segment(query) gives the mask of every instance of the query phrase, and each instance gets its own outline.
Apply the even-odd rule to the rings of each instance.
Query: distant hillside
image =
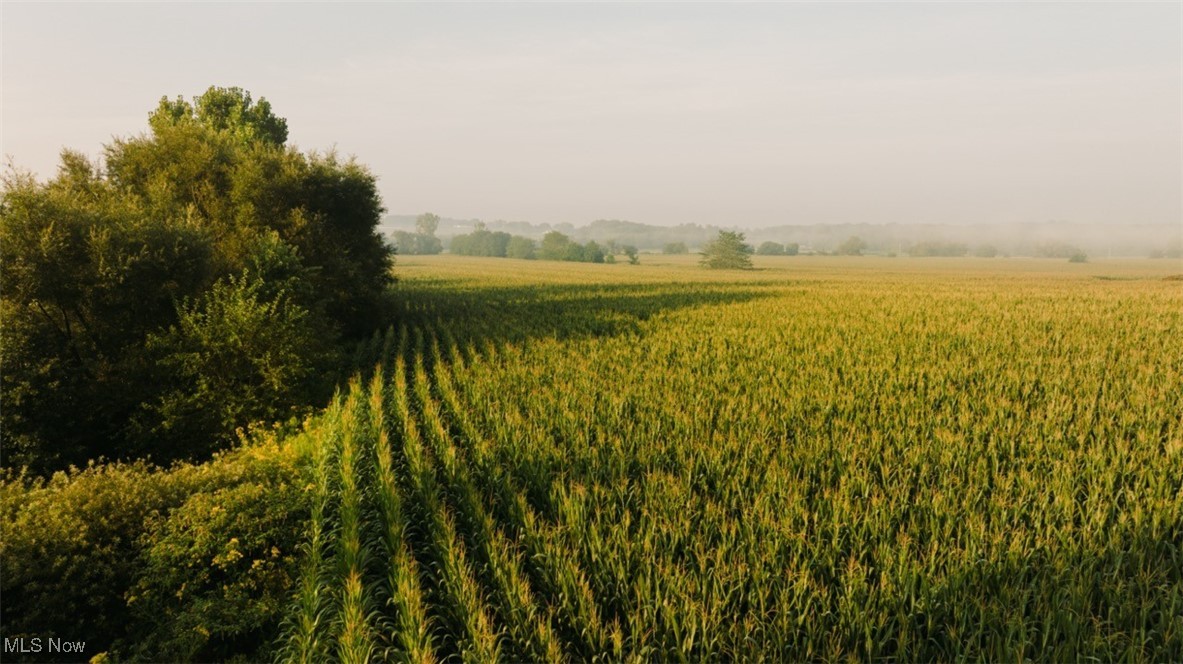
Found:
[[[757,229],[729,226],[686,224],[675,226],[659,226],[624,220],[597,220],[582,226],[495,220],[484,222],[488,229],[538,239],[548,232],[557,230],[581,242],[614,240],[621,244],[633,245],[644,251],[659,251],[670,242],[684,242],[693,249],[701,246],[721,229],[744,231],[751,244],[769,241],[800,244],[802,252],[830,252],[850,236],[858,236],[867,243],[866,253],[884,254],[893,253],[904,254],[920,243],[963,245],[969,254],[991,246],[1001,255],[1031,256],[1054,247],[1074,247],[1094,256],[1148,256],[1154,254],[1180,255],[1183,251],[1183,225],[1160,224],[1104,225],[1057,221],[1023,224],[942,225],[938,224],[822,224],[788,225]],[[471,231],[480,220],[441,218],[437,235],[446,242],[453,236]],[[386,234],[399,230],[413,230],[416,215],[388,215],[379,228]]]

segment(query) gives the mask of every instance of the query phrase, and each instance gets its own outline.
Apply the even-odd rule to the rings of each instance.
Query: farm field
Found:
[[[314,506],[282,653],[289,661],[621,661],[953,659],[1167,661],[1183,658],[1183,282],[1163,278],[1183,271],[1178,261],[1102,260],[1081,265],[1029,259],[756,258],[753,272],[702,271],[691,257],[644,256],[639,267],[439,256],[399,258],[400,323],[358,352],[363,374],[294,443],[315,451]]]

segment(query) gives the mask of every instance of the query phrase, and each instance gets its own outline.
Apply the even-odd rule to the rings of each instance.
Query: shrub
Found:
[[[143,427],[148,438],[165,437],[175,442],[168,458],[202,456],[233,441],[236,429],[258,421],[278,421],[305,414],[309,404],[326,401],[334,384],[326,369],[334,364],[334,354],[318,321],[285,292],[268,294],[268,283],[249,273],[219,281],[203,297],[180,307],[180,320],[166,332],[149,336],[148,349],[158,355],[172,387],[147,406]]]
[[[297,576],[298,548],[310,509],[309,497],[290,469],[278,464],[262,466],[256,480],[194,495],[167,516],[150,517],[147,532],[141,539],[143,569],[128,601],[141,634],[136,635],[134,654],[153,661],[223,661],[234,655],[245,655],[253,661],[267,660]]]
[[[97,465],[57,473],[47,481],[8,472],[0,483],[0,521],[5,527],[0,543],[0,638],[51,637],[87,641],[87,653],[129,648],[133,636],[146,635],[180,614],[147,615],[127,605],[134,589],[154,601],[165,584],[180,581],[171,593],[186,585],[188,596],[206,600],[190,609],[209,616],[216,613],[209,600],[208,575],[216,572],[230,591],[280,587],[290,548],[272,517],[282,511],[277,500],[289,506],[289,519],[302,518],[295,489],[300,485],[296,453],[268,441],[227,453],[203,465],[181,464],[164,471],[142,462]],[[244,556],[263,549],[265,540],[282,552],[275,563],[258,571],[231,565],[214,572],[208,568],[213,559],[198,561],[199,545],[190,545],[187,559],[180,545],[186,532],[208,533],[208,537],[238,537]],[[257,633],[266,596],[262,597],[255,611],[242,614],[240,626],[219,624],[213,634]],[[166,575],[161,560],[175,561],[178,566]],[[160,576],[158,583],[146,578],[147,574]],[[204,515],[209,525],[198,525]]]

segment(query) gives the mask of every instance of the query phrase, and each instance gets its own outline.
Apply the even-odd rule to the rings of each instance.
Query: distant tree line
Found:
[[[541,243],[537,243],[532,239],[499,231],[489,231],[483,224],[478,222],[476,229],[469,233],[453,237],[449,245],[450,252],[459,255],[601,263],[616,263],[616,255],[624,255],[633,265],[639,262],[637,248],[610,241],[602,245],[594,241],[583,244],[574,241],[566,235],[557,231],[552,231],[543,236]]]
[[[954,257],[965,256],[969,250],[966,244],[954,242],[932,241],[926,241],[913,244],[908,251],[909,255],[919,257]]]
[[[528,238],[514,235],[501,231],[490,231],[479,221],[474,231],[468,234],[464,234],[453,237],[449,244],[449,251],[454,254],[460,255],[494,257],[505,257],[523,259],[536,259],[536,243]]]
[[[794,256],[799,254],[799,243],[791,243],[783,244],[773,241],[765,241],[759,245],[756,250],[757,255],[779,256],[783,255]]]
[[[426,213],[416,218],[416,232],[412,233],[400,230],[393,233],[392,238],[397,252],[406,255],[434,255],[442,253],[443,247],[441,240],[435,235],[440,219],[436,214]]]

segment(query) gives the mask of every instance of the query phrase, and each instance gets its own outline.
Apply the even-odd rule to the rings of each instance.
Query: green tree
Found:
[[[284,420],[307,411],[310,404],[327,400],[334,382],[323,373],[334,353],[327,341],[323,322],[314,319],[282,282],[266,281],[262,275],[248,271],[221,279],[198,298],[181,304],[178,322],[166,330],[149,335],[146,348],[171,375],[161,394],[143,406],[149,415],[140,417],[150,438],[166,438],[185,451],[185,456],[203,456],[234,441],[234,430],[247,422]]]
[[[605,253],[599,244],[592,240],[585,245],[583,253],[584,257],[583,260],[594,263],[603,263],[605,259]]]
[[[498,231],[489,231],[483,225],[476,228],[473,232],[453,237],[450,244],[450,250],[453,254],[492,257],[506,257],[511,238],[509,233]]]
[[[800,247],[799,243],[794,242],[792,243],[787,243],[784,245],[785,249],[785,255],[791,256],[795,256],[799,254]]]
[[[440,217],[432,213],[425,213],[418,216],[416,220],[416,230],[419,234],[429,236],[434,236],[438,228]]]
[[[669,255],[675,255],[688,254],[689,250],[685,242],[672,242],[664,245],[663,249],[663,253]]]
[[[758,255],[785,255],[785,246],[779,243],[771,241],[765,241],[757,248],[756,253]]]
[[[257,103],[253,102],[250,93],[237,87],[226,88],[211,86],[205,93],[193,99],[192,104],[179,96],[173,100],[163,97],[156,110],[149,116],[149,123],[153,130],[158,132],[167,126],[173,126],[185,123],[197,123],[218,131],[225,131],[246,142],[259,141],[278,146],[286,143],[288,132],[286,120],[273,114],[269,102],[261,98]]]
[[[0,390],[4,466],[28,464],[38,473],[104,456],[121,458],[148,454],[162,462],[208,450],[174,427],[161,402],[160,386],[209,382],[202,408],[218,414],[215,439],[223,441],[253,419],[280,416],[322,394],[300,379],[284,386],[272,381],[251,397],[213,388],[218,379],[203,374],[192,354],[205,352],[192,343],[199,318],[221,334],[239,334],[228,319],[212,327],[214,301],[206,293],[250,274],[251,289],[235,291],[243,310],[270,317],[276,333],[290,331],[283,320],[297,320],[327,345],[364,336],[386,317],[386,287],[391,281],[391,253],[375,230],[382,211],[373,176],[363,166],[328,155],[305,155],[282,145],[287,124],[241,91],[214,88],[192,103],[163,101],[150,121],[151,134],[116,140],[106,148],[103,169],[74,153],[64,152],[58,175],[44,184],[16,171],[6,175],[0,203],[0,308],[5,320],[0,342],[5,374]],[[269,375],[292,371],[329,375],[307,338],[290,335],[271,339]],[[256,347],[245,344],[224,347],[245,361]],[[159,340],[189,340],[175,347]],[[190,336],[167,336],[174,327]]]
[[[520,236],[512,236],[507,245],[506,252],[507,257],[522,259],[535,259],[536,242],[528,238]]]
[[[426,213],[416,218],[416,232],[397,230],[392,233],[393,243],[399,253],[406,255],[435,255],[443,252],[443,244],[435,235],[439,222],[439,217],[431,213]]]
[[[569,237],[562,233],[557,231],[550,231],[543,236],[541,243],[539,254],[541,258],[549,260],[566,260],[569,253],[568,247],[572,243]]]
[[[842,255],[860,256],[867,247],[867,243],[857,236],[851,236],[837,247],[836,253]]]
[[[700,265],[713,269],[750,269],[752,265],[750,255],[752,251],[751,247],[744,242],[745,238],[744,233],[733,231],[719,231],[718,236],[707,243],[701,253]]]

